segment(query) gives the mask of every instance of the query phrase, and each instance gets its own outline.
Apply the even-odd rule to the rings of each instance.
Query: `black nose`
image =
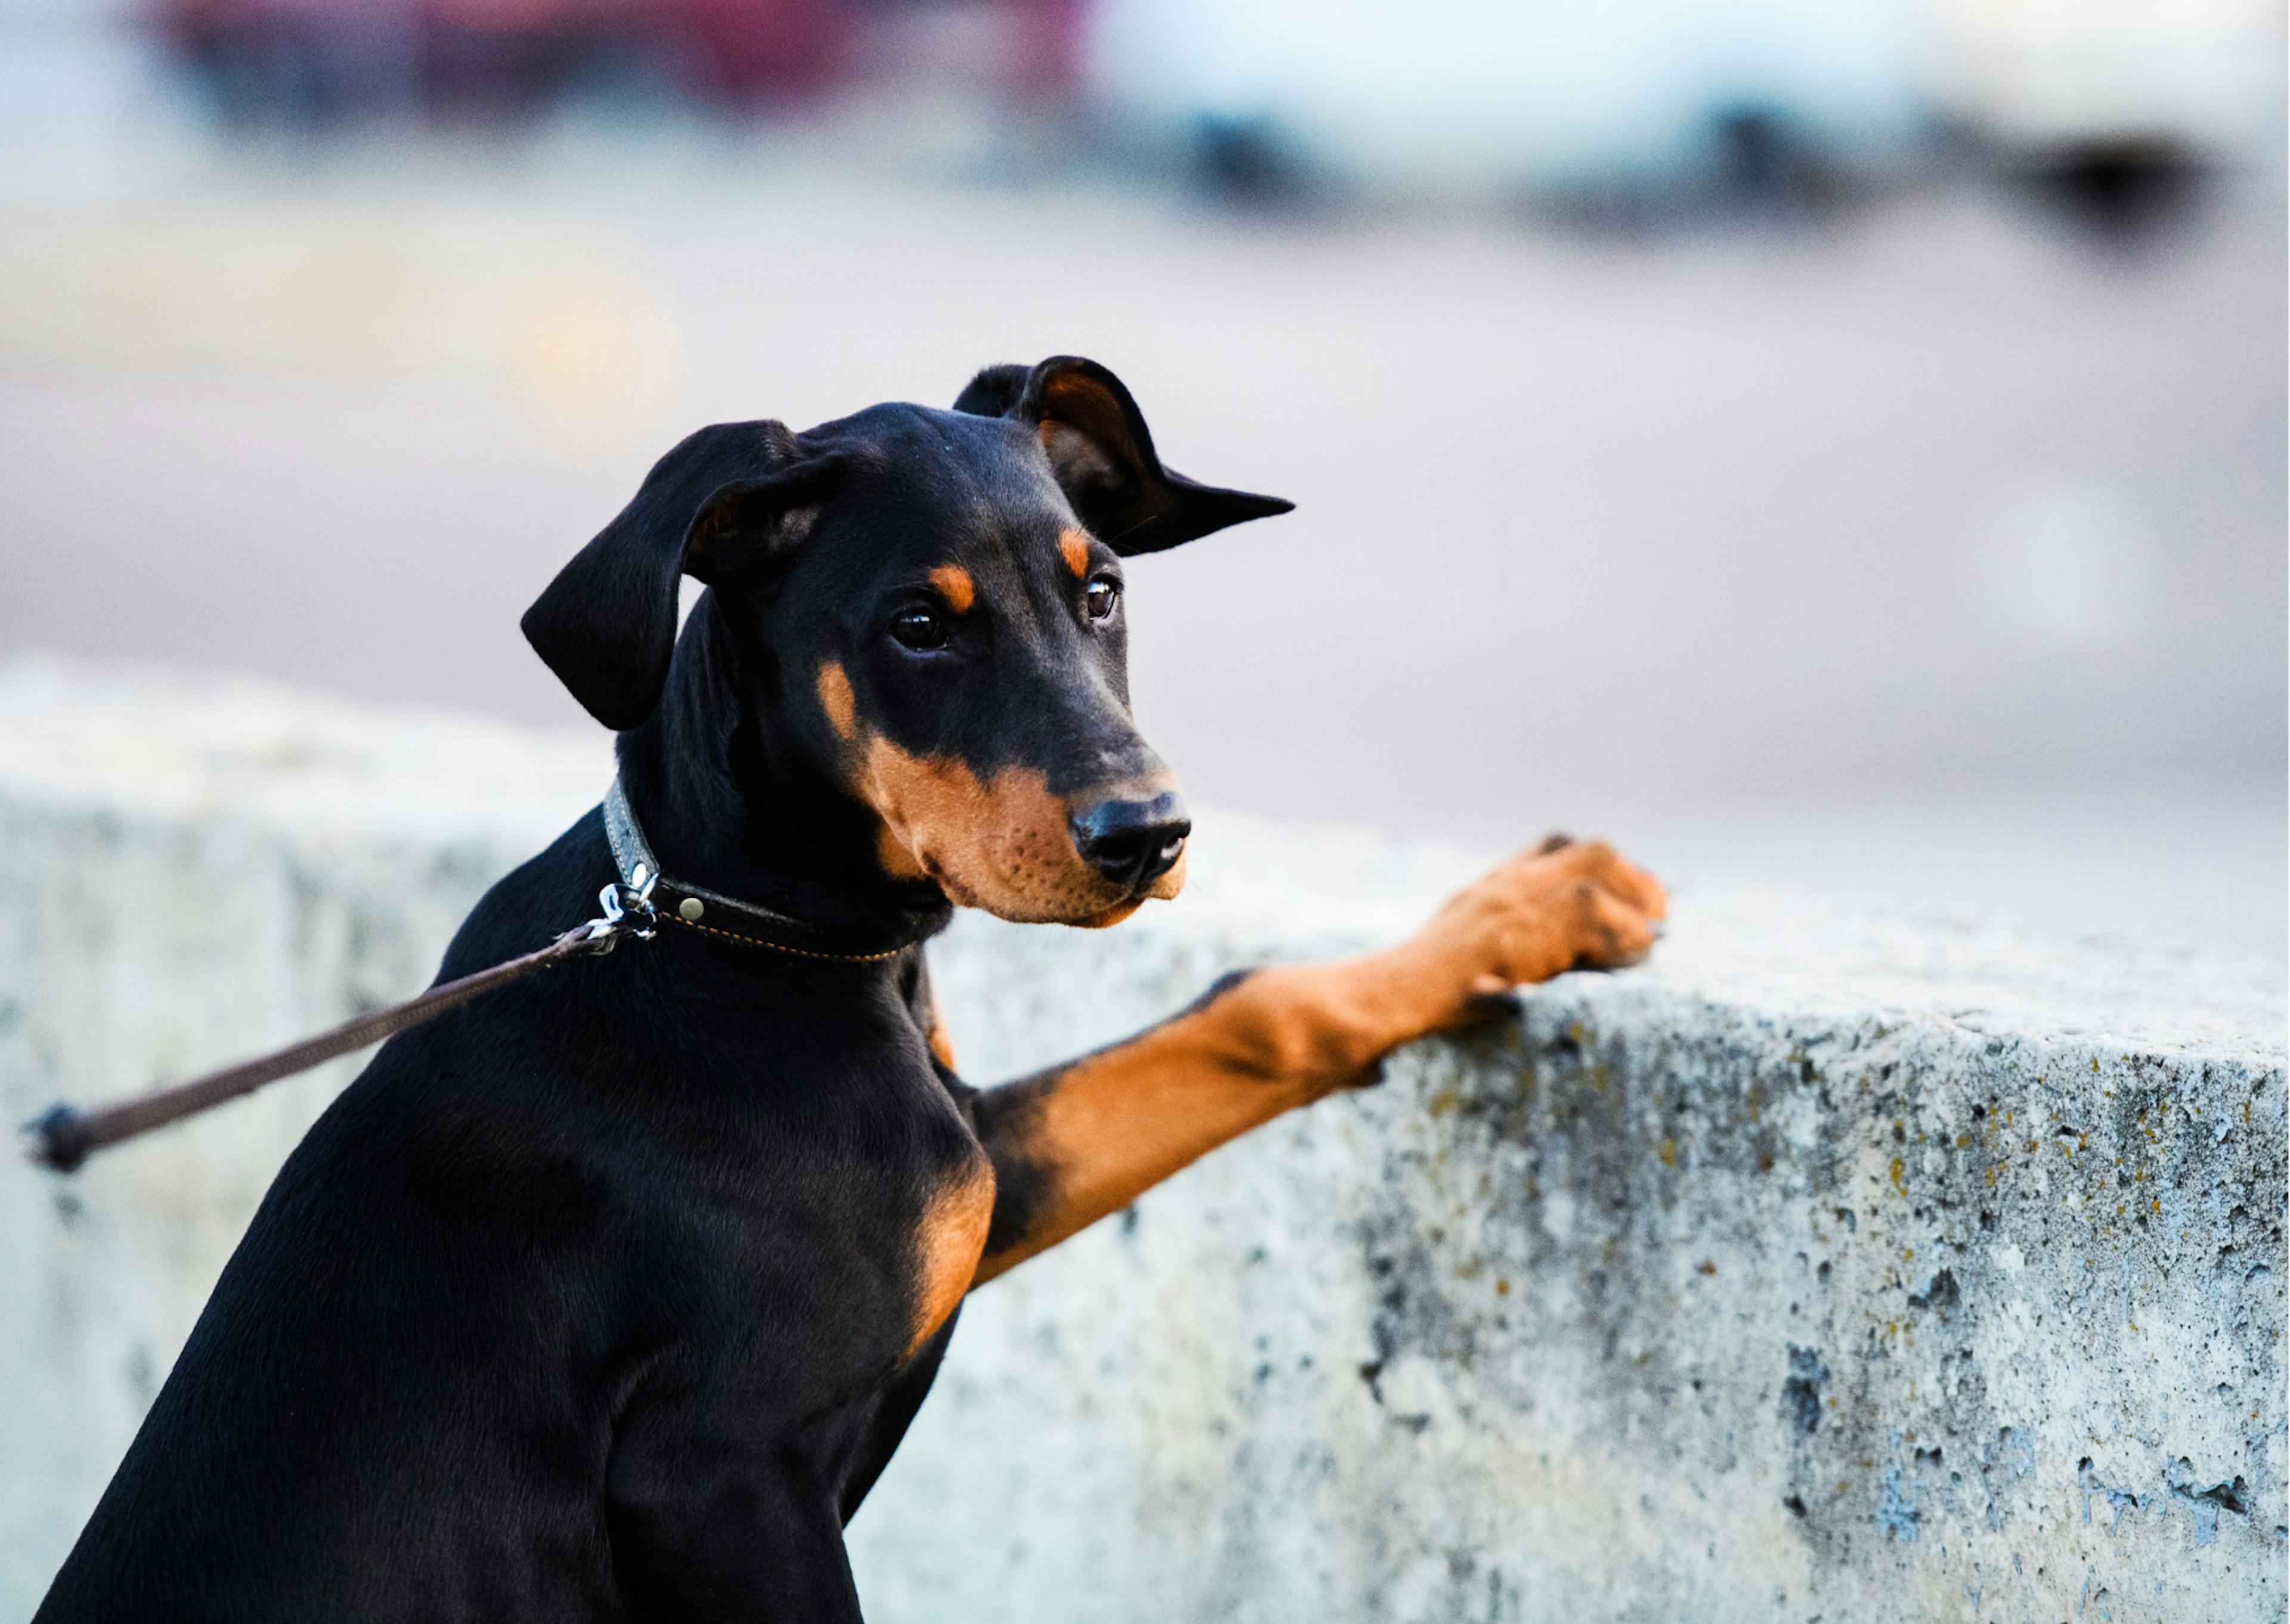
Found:
[[[1182,800],[1173,790],[1148,800],[1109,799],[1073,812],[1069,820],[1071,836],[1081,856],[1109,880],[1132,891],[1143,888],[1175,866],[1191,828]]]

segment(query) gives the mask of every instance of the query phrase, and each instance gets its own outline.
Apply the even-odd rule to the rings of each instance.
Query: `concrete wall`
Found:
[[[879,1620],[2262,1620],[2285,1612],[2285,1028],[2277,972],[2132,947],[2063,947],[1991,921],[1882,917],[1806,898],[1698,892],[1689,882],[1653,966],[1539,989],[1515,1026],[1403,1054],[1381,1087],[1274,1124],[973,1299],[936,1395],[851,1533],[862,1593]],[[59,1094],[100,1100],[252,1050],[420,984],[452,923],[489,878],[595,799],[606,768],[602,741],[361,711],[261,690],[23,666],[0,678],[0,1108],[20,1118]],[[0,1173],[0,1619],[27,1612],[116,1459],[270,1172],[344,1068],[102,1158],[71,1184],[20,1167]],[[1207,818],[1188,897],[1107,934],[1017,928],[965,916],[934,956],[967,1074],[992,1079],[1140,1025],[1237,962],[1334,950],[1397,932],[1471,865],[1456,852]]]

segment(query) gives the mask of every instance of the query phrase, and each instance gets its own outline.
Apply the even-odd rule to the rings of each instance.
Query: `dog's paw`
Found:
[[[1661,933],[1668,900],[1661,884],[1601,841],[1575,842],[1557,836],[1498,867],[1449,900],[1413,943],[1431,972],[1451,982],[1458,1020],[1467,1020],[1516,986],[1541,981],[1572,968],[1619,968],[1645,959]]]

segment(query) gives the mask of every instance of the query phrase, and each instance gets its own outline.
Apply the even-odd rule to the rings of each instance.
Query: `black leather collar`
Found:
[[[807,959],[853,964],[886,961],[907,950],[929,933],[927,930],[889,945],[857,940],[822,929],[799,918],[675,878],[662,872],[616,774],[603,804],[605,832],[623,884],[637,896],[646,898],[657,919],[702,934]]]

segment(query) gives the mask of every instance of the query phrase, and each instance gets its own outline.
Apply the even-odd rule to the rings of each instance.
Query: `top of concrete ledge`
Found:
[[[599,798],[611,770],[610,740],[599,730],[540,732],[463,716],[359,706],[246,679],[34,659],[0,666],[0,798],[164,820],[235,818],[316,845],[477,844],[502,865],[540,847]],[[1937,1023],[1963,1031],[2283,1069],[2289,1019],[2281,970],[2269,963],[2125,942],[2062,942],[2003,919],[1945,912],[1919,916],[1813,896],[1700,888],[1681,883],[1670,933],[1648,967],[1608,979],[1614,996],[1669,995],[1798,1021],[1871,1018]],[[1202,817],[1187,896],[1141,915],[1124,931],[1198,939],[1245,957],[1340,952],[1397,937],[1484,859],[1434,843],[1213,813]]]
[[[259,821],[299,838],[315,840],[497,840],[514,851],[549,838],[600,798],[612,770],[611,738],[600,730],[526,730],[473,716],[364,706],[244,677],[26,657],[0,666],[0,781],[9,796],[174,820],[227,816]]]

